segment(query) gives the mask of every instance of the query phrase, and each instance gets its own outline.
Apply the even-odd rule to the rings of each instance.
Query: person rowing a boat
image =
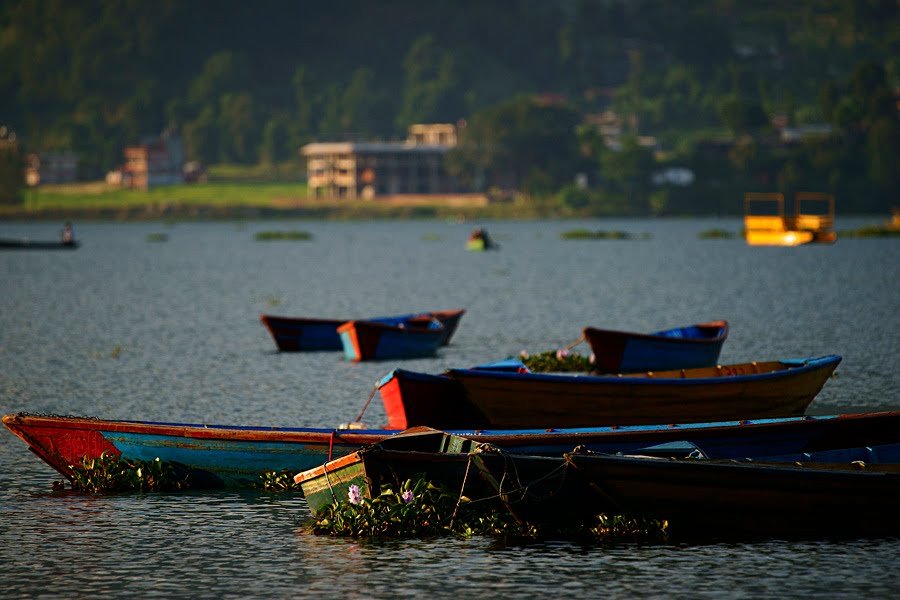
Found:
[[[61,232],[61,244],[70,244],[74,243],[74,236],[72,227],[71,222],[66,222],[62,231]]]

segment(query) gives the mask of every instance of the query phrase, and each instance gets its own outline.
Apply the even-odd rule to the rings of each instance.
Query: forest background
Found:
[[[17,140],[0,151],[0,203],[16,205],[28,198],[20,177],[23,153],[69,150],[79,153],[79,179],[98,180],[122,162],[123,148],[149,136],[173,131],[183,138],[188,159],[209,166],[210,174],[244,173],[244,179],[301,186],[306,170],[297,149],[314,140],[403,140],[409,124],[447,122],[461,124],[459,145],[448,158],[448,169],[464,184],[475,185],[475,173],[485,173],[484,191],[495,197],[514,195],[520,209],[549,216],[740,214],[745,191],[818,191],[835,194],[840,213],[886,214],[900,199],[900,3],[895,0],[692,0],[686,3],[657,0],[405,0],[323,3],[274,1],[8,0],[0,5],[0,134]]]

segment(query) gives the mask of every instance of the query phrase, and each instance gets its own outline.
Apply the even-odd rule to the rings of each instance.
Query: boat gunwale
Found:
[[[686,344],[691,346],[695,344],[702,345],[717,344],[722,342],[727,338],[729,331],[729,324],[727,320],[716,320],[707,322],[648,333],[640,333],[621,330],[605,329],[589,326],[582,330],[589,342],[589,331],[594,332],[598,335],[606,335],[643,341],[668,342],[679,345]],[[693,328],[712,328],[717,327],[721,331],[718,335],[709,338],[673,337],[662,335],[668,332],[677,331]]]

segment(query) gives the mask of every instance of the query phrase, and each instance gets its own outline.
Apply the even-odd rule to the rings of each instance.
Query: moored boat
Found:
[[[270,333],[280,351],[309,351],[342,350],[343,346],[340,335],[336,329],[352,319],[329,319],[279,316],[264,314],[259,318]],[[442,345],[449,343],[465,310],[461,309],[450,310],[415,313],[366,319],[370,321],[393,324],[409,321],[417,322],[423,319],[436,319],[444,325],[444,334],[441,340]]]
[[[73,469],[85,460],[98,459],[104,453],[127,460],[149,461],[158,458],[191,474],[192,485],[199,487],[252,487],[268,471],[289,471],[296,474],[399,433],[394,430],[260,427],[108,420],[89,418],[11,414],[3,416],[4,426],[24,441],[33,453],[65,477],[72,478]],[[505,449],[509,453],[560,456],[579,445],[596,452],[629,452],[669,443],[692,444],[710,458],[738,458],[768,456],[780,462],[807,461],[825,451],[900,443],[900,412],[877,413],[702,423],[602,427],[555,430],[543,428],[513,431],[460,428],[449,433]],[[853,456],[832,456],[827,460],[880,460],[870,455]]]
[[[457,420],[457,414],[463,412],[478,418],[471,426],[490,428],[513,429],[544,427],[559,428],[699,422],[794,416],[802,415],[841,361],[841,356],[829,356],[724,365],[708,368],[610,375],[565,375],[528,372],[522,364],[517,371],[500,371],[487,368],[451,369],[442,375],[419,379],[428,382],[427,390],[441,389],[437,396],[417,393],[423,386],[411,387],[382,380],[379,384],[389,423],[449,429]]]
[[[33,240],[26,238],[0,238],[0,250],[74,250],[80,248],[80,242],[76,240],[61,241]]]
[[[403,321],[399,323],[389,323],[360,320],[351,320],[337,327],[346,359],[356,361],[416,358],[434,356],[446,337],[444,324],[434,318],[417,318]]]
[[[565,458],[593,488],[603,490],[602,504],[607,511],[647,515],[667,520],[672,534],[679,537],[712,536],[716,537],[789,535],[816,536],[847,535],[890,535],[900,533],[900,522],[895,518],[900,506],[900,474],[896,464],[878,467],[855,464],[763,464],[752,462],[681,460],[574,453]]]
[[[583,331],[584,337],[590,346],[594,357],[594,371],[610,373],[681,369],[715,366],[729,331],[728,321],[717,320],[703,323],[645,334],[641,333],[585,327]]]
[[[401,433],[319,466],[296,474],[293,481],[300,485],[312,515],[317,516],[324,507],[347,499],[350,487],[355,484],[362,498],[372,499],[378,496],[383,486],[387,485],[396,490],[407,480],[423,476],[431,483],[455,489],[462,495],[466,484],[466,472],[469,453],[482,445],[473,440],[426,428],[418,428]],[[487,497],[489,490],[480,479],[473,477],[467,493],[476,488],[481,490],[480,497]]]

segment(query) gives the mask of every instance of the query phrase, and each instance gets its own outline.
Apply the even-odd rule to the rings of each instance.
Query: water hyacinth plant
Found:
[[[80,465],[70,465],[73,474],[71,483],[73,491],[86,494],[101,494],[134,491],[144,492],[153,491],[170,491],[188,489],[187,476],[179,476],[171,466],[157,458],[151,461],[125,460],[105,452],[97,459],[84,459]],[[54,484],[54,489],[58,489],[58,484]]]
[[[429,537],[441,535],[467,536],[485,534],[531,535],[532,530],[516,521],[496,500],[488,502],[473,502],[466,497],[438,487],[423,479],[405,481],[397,491],[384,485],[376,498],[363,498],[358,486],[350,485],[348,499],[324,508],[319,517],[312,525],[313,533],[353,537]]]
[[[523,349],[518,358],[531,371],[536,373],[557,372],[587,372],[593,370],[595,359],[593,354],[585,356],[575,351],[563,349],[548,351],[535,354],[530,354]]]
[[[311,527],[313,533],[351,537],[429,537],[445,535],[468,537],[479,535],[505,536],[523,538],[556,537],[560,536],[606,542],[661,542],[667,539],[667,522],[644,517],[598,515],[593,521],[566,531],[543,531],[532,525],[519,521],[495,498],[475,501],[437,486],[423,479],[406,481],[400,487],[400,492],[385,485],[378,496],[372,499],[364,498],[358,486],[351,484],[346,500],[325,507]]]
[[[288,469],[284,471],[267,471],[260,476],[257,486],[265,491],[276,492],[292,492],[301,491],[301,486],[294,481],[294,473]]]

